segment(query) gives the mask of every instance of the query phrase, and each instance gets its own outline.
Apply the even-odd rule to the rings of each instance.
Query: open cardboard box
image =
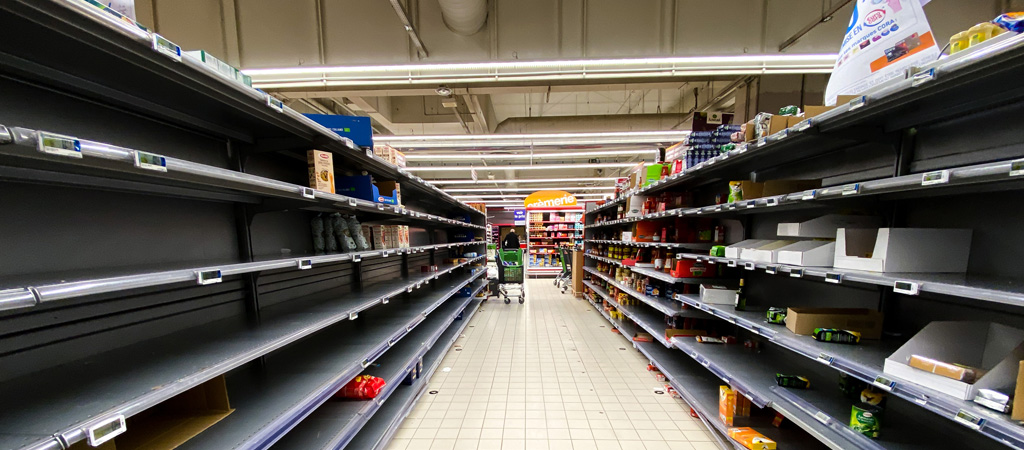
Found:
[[[838,268],[879,272],[916,272],[955,273],[966,272],[971,242],[972,229],[894,228],[869,228],[855,229],[839,228],[837,234],[834,267]]]
[[[835,241],[828,241],[812,240],[810,241],[802,241],[794,243],[776,250],[776,262],[780,264],[785,264],[812,267],[828,267],[833,266],[835,250]]]
[[[235,410],[230,407],[225,377],[221,375],[182,393],[127,419],[125,432],[98,447],[91,447],[83,440],[69,447],[73,450],[84,450],[98,448],[102,450],[170,450],[178,447],[231,414]]]
[[[765,263],[773,263],[777,262],[777,251],[794,243],[794,241],[784,240],[775,240],[753,248],[748,248],[741,250],[741,258]]]
[[[799,222],[782,222],[777,225],[777,235],[781,237],[791,237],[814,238],[835,239],[838,228],[877,228],[883,225],[881,218],[874,216],[835,214],[830,214]]]
[[[787,329],[798,335],[812,335],[815,328],[835,328],[854,331],[861,333],[863,339],[880,339],[882,331],[884,317],[883,313],[868,309],[850,308],[788,308],[785,322]]]
[[[754,239],[748,239],[731,245],[727,246],[725,250],[725,257],[730,258],[739,258],[743,249],[754,248],[773,241],[774,240]]]
[[[990,322],[938,321],[929,324],[885,360],[884,367],[885,373],[964,400],[973,399],[979,389],[990,389],[1009,394],[1014,390],[1020,361],[1024,359],[1024,330]],[[974,384],[970,384],[911,367],[908,362],[913,354],[952,364],[960,364],[987,370]]]

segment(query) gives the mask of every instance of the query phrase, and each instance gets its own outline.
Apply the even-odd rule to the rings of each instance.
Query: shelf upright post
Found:
[[[234,209],[238,246],[239,257],[242,262],[253,262],[254,256],[251,227],[255,213],[247,205],[237,204]],[[248,317],[255,324],[260,324],[260,306],[257,286],[260,271],[242,274],[246,299],[245,304]],[[231,139],[225,141],[225,147],[232,168],[241,173],[245,173],[245,156],[242,151],[236,148]]]

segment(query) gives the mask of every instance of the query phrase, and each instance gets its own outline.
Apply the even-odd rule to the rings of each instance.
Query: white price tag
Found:
[[[931,68],[928,70],[919,72],[913,75],[912,80],[912,87],[916,87],[930,80],[934,79],[935,75],[935,68]]]
[[[819,411],[818,412],[814,414],[814,418],[820,422],[826,425],[830,425],[831,419],[825,412]]]
[[[357,262],[355,263],[361,262],[362,256],[361,254],[354,254],[352,257],[352,262]]]
[[[804,274],[804,270],[803,269],[799,269],[793,268],[795,269],[791,269],[790,274],[791,277],[800,278],[802,278]]]
[[[127,429],[124,415],[117,415],[91,426],[86,429],[86,433],[87,443],[93,447],[97,447],[119,435],[124,433]]]
[[[222,282],[222,274],[220,270],[208,270],[204,271],[195,271],[196,276],[197,284],[202,285],[207,285],[214,284]]]
[[[918,295],[920,287],[919,283],[908,281],[895,281],[893,287],[893,292],[909,295]]]
[[[805,190],[801,198],[804,201],[816,199],[817,195],[817,190],[815,189]]]
[[[357,205],[357,200],[353,198],[349,198],[347,202],[350,207],[356,207]]]
[[[771,207],[776,206],[780,203],[777,197],[771,197],[766,200],[766,206]]]
[[[1024,159],[1020,159],[1011,162],[1011,166],[1009,176],[1017,176],[1024,175]]]
[[[767,274],[776,274],[778,270],[778,266],[768,265],[770,266],[766,266],[765,270]]]
[[[816,360],[821,363],[827,365],[831,365],[834,361],[834,357],[825,353],[820,353],[817,359]]]
[[[810,128],[812,123],[812,119],[808,118],[800,122],[796,125],[794,126],[794,130],[802,132]]]
[[[307,270],[312,268],[313,263],[311,259],[301,259],[297,260],[297,268],[300,270]]]
[[[315,193],[314,189],[310,188],[305,188],[304,186],[301,191],[301,196],[305,198],[311,199],[315,199]]]
[[[929,172],[923,174],[922,177],[921,185],[925,186],[948,183],[949,181],[950,172],[947,170],[941,170],[937,171]]]
[[[755,270],[755,263],[753,262],[747,262],[745,263],[744,264],[744,268],[747,270]]]
[[[845,196],[848,195],[854,195],[860,193],[860,183],[854,183],[848,184],[843,186],[841,195]]]
[[[963,425],[974,430],[980,430],[983,425],[985,424],[986,420],[963,409],[960,409],[954,418],[954,420]]]
[[[842,284],[843,274],[838,273],[829,272],[825,274],[825,281],[829,283],[838,284]]]
[[[283,112],[284,108],[284,105],[282,101],[275,98],[269,94],[266,94],[267,106],[274,110],[278,112]]]
[[[850,104],[849,110],[852,111],[860,108],[866,105],[866,96],[861,95],[849,101],[849,106]]]
[[[730,267],[737,267],[737,261],[735,260],[728,260],[727,262],[727,266]]]
[[[349,320],[354,320],[358,318],[358,312],[350,312],[349,315]]]
[[[148,153],[137,150],[133,152],[133,158],[135,167],[140,169],[161,172],[167,172],[167,162],[165,157],[156,154]]]
[[[767,141],[767,138],[765,137],[761,137],[757,139],[757,146],[760,147],[766,145]]]
[[[37,150],[43,153],[74,158],[83,158],[80,140],[73,137],[44,132],[41,131],[37,133]]]
[[[152,49],[176,61],[181,62],[181,51],[180,47],[169,40],[156,33],[152,33]]]
[[[889,379],[884,376],[878,375],[872,382],[872,384],[886,391],[890,392],[896,387],[896,382]]]

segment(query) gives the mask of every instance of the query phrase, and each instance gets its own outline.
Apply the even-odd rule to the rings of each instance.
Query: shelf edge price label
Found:
[[[919,72],[914,74],[912,77],[911,87],[916,87],[930,80],[934,79],[935,75],[935,68],[931,68],[928,70]]]
[[[819,354],[816,360],[821,363],[827,365],[831,365],[834,361],[834,357],[825,353],[819,353]]]
[[[119,435],[127,431],[125,416],[120,414],[113,417],[109,418],[89,427],[85,430],[88,444],[93,447],[97,447]]]
[[[791,269],[790,274],[791,277],[798,278],[802,278],[804,274],[804,269],[800,269],[794,268],[795,269]]]
[[[282,101],[273,97],[269,94],[266,94],[267,104],[270,108],[278,112],[284,112],[284,105]]]
[[[38,132],[37,148],[38,152],[54,155],[81,159],[83,156],[80,141],[73,137],[50,133],[42,132]]]
[[[354,254],[351,259],[352,261],[356,263],[361,262],[362,259],[362,255],[360,254]]]
[[[811,189],[804,192],[801,198],[803,201],[812,200],[816,199],[817,195],[817,190],[815,189]]]
[[[1011,162],[1010,173],[1009,171],[1009,176],[1017,176],[1024,175],[1024,159],[1019,159]]]
[[[207,270],[203,271],[195,271],[196,276],[197,284],[202,285],[207,285],[214,284],[222,282],[222,272],[219,270]]]
[[[727,266],[730,267],[737,267],[737,261],[733,260],[728,260]]]
[[[831,422],[831,417],[822,411],[817,411],[819,412],[815,413],[813,417],[820,422],[825,425],[829,425]]]
[[[152,42],[152,49],[176,61],[181,62],[181,51],[180,47],[157,33],[153,33]]]
[[[827,272],[825,275],[825,281],[829,283],[838,284],[842,284],[843,274],[839,273]]]
[[[779,201],[777,197],[771,197],[766,200],[766,206],[770,207],[779,205]]]
[[[969,412],[964,409],[960,409],[954,417],[954,420],[965,426],[974,430],[980,430],[987,420]]]
[[[746,208],[752,208],[756,207],[756,200],[750,200],[746,202]]]
[[[843,186],[841,194],[842,196],[859,194],[861,186],[860,183],[854,183],[848,184]]]
[[[909,295],[918,295],[920,290],[920,284],[915,282],[898,280],[894,282],[893,287],[893,291],[897,293]]]
[[[761,137],[757,139],[757,146],[760,147],[764,146],[767,142],[767,138],[765,137]]]
[[[313,264],[312,260],[310,259],[300,259],[298,260],[297,261],[297,268],[300,270],[307,270],[312,268]]]
[[[940,184],[944,184],[949,182],[950,174],[949,170],[939,170],[925,173],[922,176],[921,186],[927,186]]]
[[[745,263],[744,264],[744,268],[747,270],[755,270],[756,266],[754,262],[747,262]]]
[[[801,132],[806,130],[810,128],[812,124],[812,119],[809,118],[802,121],[798,123],[794,126],[794,130],[797,131]]]
[[[358,318],[358,312],[350,312],[349,315],[349,320],[354,320]]]
[[[778,266],[768,265],[770,266],[766,266],[765,271],[768,274],[773,274],[771,275],[777,274],[778,270]]]
[[[890,392],[896,387],[896,382],[889,379],[884,376],[878,375],[872,382],[872,384],[886,391]]]
[[[315,193],[314,189],[310,188],[303,187],[300,193],[302,197],[309,199],[315,199]]]
[[[137,150],[133,152],[133,158],[135,167],[140,169],[161,172],[167,172],[167,161],[165,157],[156,154],[144,152]]]
[[[861,95],[849,101],[849,110],[852,111],[860,108],[866,105],[866,96]]]

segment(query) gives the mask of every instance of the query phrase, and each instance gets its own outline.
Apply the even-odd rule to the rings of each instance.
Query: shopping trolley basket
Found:
[[[524,281],[524,269],[521,250],[498,250],[496,253],[497,258],[498,280],[498,295],[503,298],[506,304],[510,303],[512,297],[518,298],[519,303],[525,303],[525,298],[523,285]]]

